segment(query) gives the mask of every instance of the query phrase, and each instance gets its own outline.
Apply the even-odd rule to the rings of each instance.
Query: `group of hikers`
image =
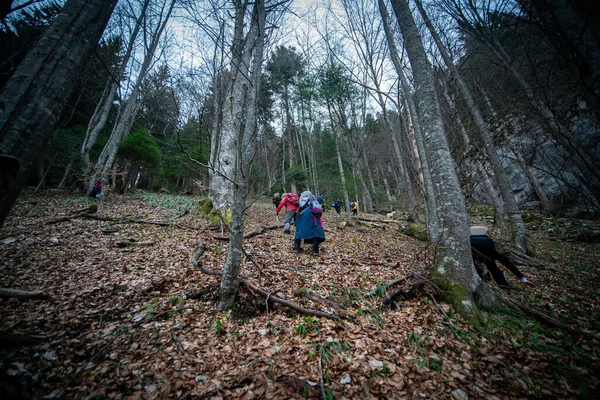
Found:
[[[291,225],[293,221],[296,226],[294,238],[294,253],[302,252],[301,245],[303,239],[306,244],[312,244],[312,256],[319,256],[319,244],[325,240],[325,234],[322,221],[323,205],[323,196],[316,197],[309,191],[303,191],[299,197],[294,193],[284,193],[281,197],[277,193],[273,199],[277,215],[285,206],[284,233],[291,234]],[[494,242],[488,235],[488,228],[483,226],[473,226],[470,232],[470,241],[473,259],[477,273],[482,276],[484,272],[481,265],[484,264],[499,287],[504,289],[511,288],[503,273],[497,266],[495,261],[499,261],[518,278],[521,283],[528,286],[534,286],[507,256],[499,252],[496,248]],[[341,212],[342,201],[336,198],[332,205],[338,214]],[[351,202],[349,206],[355,216],[358,210],[358,202]]]

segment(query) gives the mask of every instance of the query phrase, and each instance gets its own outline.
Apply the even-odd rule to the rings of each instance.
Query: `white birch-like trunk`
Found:
[[[114,74],[110,76],[102,96],[95,109],[94,113],[90,119],[84,140],[80,149],[81,163],[84,173],[88,174],[91,168],[90,159],[90,152],[97,141],[98,136],[105,126],[115,99],[119,85],[126,67],[131,57],[136,39],[138,35],[150,1],[145,0],[142,7],[140,14],[130,38],[124,55],[120,65],[116,70]]]
[[[239,287],[239,273],[243,249],[244,213],[248,189],[250,168],[253,156],[257,125],[256,106],[257,99],[260,88],[265,36],[265,7],[264,0],[255,0],[252,15],[252,22],[244,41],[241,41],[241,36],[234,38],[233,51],[243,55],[240,60],[245,64],[232,63],[232,72],[236,76],[233,93],[232,104],[240,104],[231,108],[232,111],[239,111],[237,122],[235,149],[236,149],[235,169],[232,177],[234,181],[233,191],[232,218],[230,229],[230,238],[227,259],[223,269],[223,273],[220,286],[220,301],[218,309],[223,310],[230,306],[235,300]],[[236,18],[244,19],[246,6],[236,0]],[[228,127],[224,124],[224,131]]]

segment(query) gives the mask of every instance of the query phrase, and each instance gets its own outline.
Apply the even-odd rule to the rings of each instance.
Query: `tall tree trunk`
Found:
[[[401,81],[402,89],[408,107],[414,130],[415,137],[419,152],[418,157],[422,165],[422,170],[426,196],[427,226],[430,240],[435,243],[439,238],[440,233],[439,218],[437,214],[438,207],[437,203],[437,199],[434,192],[434,184],[431,175],[430,167],[423,141],[424,132],[422,132],[420,117],[417,113],[417,108],[414,102],[407,79],[403,71],[402,65],[398,55],[399,54],[390,27],[390,21],[388,12],[383,0],[378,0],[380,12],[382,16],[383,24],[390,53],[391,58],[397,73]]]
[[[505,210],[508,215],[511,226],[511,235],[514,243],[522,252],[527,253],[527,247],[526,228],[511,186],[499,156],[496,150],[491,133],[476,102],[471,92],[446,49],[429,18],[422,5],[421,0],[416,0],[417,7],[441,54],[447,67],[448,67],[463,97],[472,116],[494,172],[494,174],[504,201]]]
[[[480,307],[491,308],[498,306],[496,296],[477,274],[472,261],[467,210],[444,131],[436,97],[432,67],[429,63],[416,25],[406,0],[392,0],[392,4],[403,38],[415,81],[415,89],[419,96],[419,113],[421,126],[428,152],[435,156],[436,162],[431,164],[431,172],[437,202],[440,231],[440,239],[437,249],[433,277],[448,301],[452,303],[458,312],[474,324],[479,324],[478,310],[473,301]]]
[[[131,57],[136,39],[138,35],[150,1],[145,0],[142,7],[140,14],[130,38],[124,55],[119,66],[115,69],[114,74],[110,76],[102,96],[96,107],[88,125],[85,138],[80,149],[81,159],[83,169],[86,174],[90,172],[90,152],[97,141],[97,137],[106,125],[120,82],[126,67]]]
[[[473,158],[469,156],[471,148],[471,139],[468,134],[457,107],[454,101],[448,93],[448,86],[444,84],[443,93],[447,103],[448,103],[456,121],[457,126],[465,147],[465,158],[470,158],[475,166],[475,172],[479,175],[490,200],[495,209],[496,219],[498,224],[503,225],[505,212],[504,205],[502,201],[499,197],[491,181],[488,173],[484,167],[482,160]]]
[[[131,94],[128,99],[102,152],[96,164],[97,170],[88,181],[88,193],[91,191],[98,177],[105,179],[112,168],[120,145],[123,139],[128,136],[139,111],[139,97],[142,84],[147,75],[150,70],[160,39],[170,17],[177,0],[171,0],[170,4],[163,20],[161,15],[161,20],[155,30],[152,34],[150,43],[146,53]]]
[[[236,75],[234,86],[241,86],[242,91],[234,89],[233,93],[241,95],[240,97],[233,97],[232,101],[239,104],[240,108],[233,108],[246,113],[235,116],[244,118],[236,120],[238,124],[236,148],[237,153],[235,162],[233,204],[229,248],[220,286],[220,301],[218,309],[223,310],[231,305],[237,296],[239,285],[239,274],[242,252],[244,223],[243,219],[248,189],[250,169],[256,138],[257,119],[256,108],[257,99],[260,88],[265,36],[265,7],[264,0],[255,0],[252,15],[252,22],[242,48],[241,40],[234,40],[233,51],[242,53],[245,67],[233,64],[231,69]],[[240,2],[236,0],[236,18],[244,19],[245,7]],[[250,71],[250,62],[253,63]],[[240,71],[236,68],[245,68]],[[240,107],[245,106],[245,111]]]
[[[1,185],[9,188],[0,194],[0,226],[3,224],[23,186],[27,175],[39,159],[51,136],[73,87],[73,83],[80,74],[92,51],[97,44],[112,13],[116,1],[98,0],[69,0],[61,12],[54,20],[19,66],[0,94],[0,154],[8,154],[21,160],[21,169],[16,177]]]

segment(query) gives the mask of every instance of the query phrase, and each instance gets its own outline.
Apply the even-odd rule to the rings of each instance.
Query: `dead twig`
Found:
[[[171,337],[181,355],[185,356],[185,354],[186,354],[184,349],[177,337],[174,331],[174,328],[171,328],[170,331]]]
[[[250,256],[242,246],[242,250],[244,254],[253,264],[257,269],[261,275],[262,277],[266,276],[266,275],[258,264],[251,255]]]
[[[257,229],[247,233],[242,237],[245,239],[252,238],[270,230],[278,229],[279,228],[283,228],[283,224],[276,224],[278,225],[274,225],[263,227],[257,228]],[[223,241],[229,241],[229,237],[219,236],[214,236],[212,237],[216,240]]]

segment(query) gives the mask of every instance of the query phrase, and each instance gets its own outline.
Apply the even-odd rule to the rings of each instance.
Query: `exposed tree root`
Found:
[[[340,320],[340,317],[327,313],[315,310],[306,309],[291,302],[272,295],[272,293],[258,287],[246,280],[240,279],[239,281],[240,285],[244,286],[252,291],[259,293],[269,301],[280,304],[300,313],[315,316],[322,317],[334,320]],[[221,277],[221,272],[206,269],[202,267],[199,260],[205,250],[205,244],[200,240],[197,241],[197,246],[192,255],[191,262],[194,267],[200,269],[200,271],[206,274]]]
[[[21,290],[4,288],[0,288],[0,298],[15,298],[23,300],[34,299],[45,299],[49,297],[41,291],[25,291]]]
[[[257,228],[257,229],[247,233],[242,238],[247,239],[252,237],[257,236],[268,231],[280,228],[282,228],[285,226],[282,224],[276,224],[278,225],[274,225]],[[223,241],[229,241],[229,237],[219,236],[214,236],[212,237],[216,240]]]

